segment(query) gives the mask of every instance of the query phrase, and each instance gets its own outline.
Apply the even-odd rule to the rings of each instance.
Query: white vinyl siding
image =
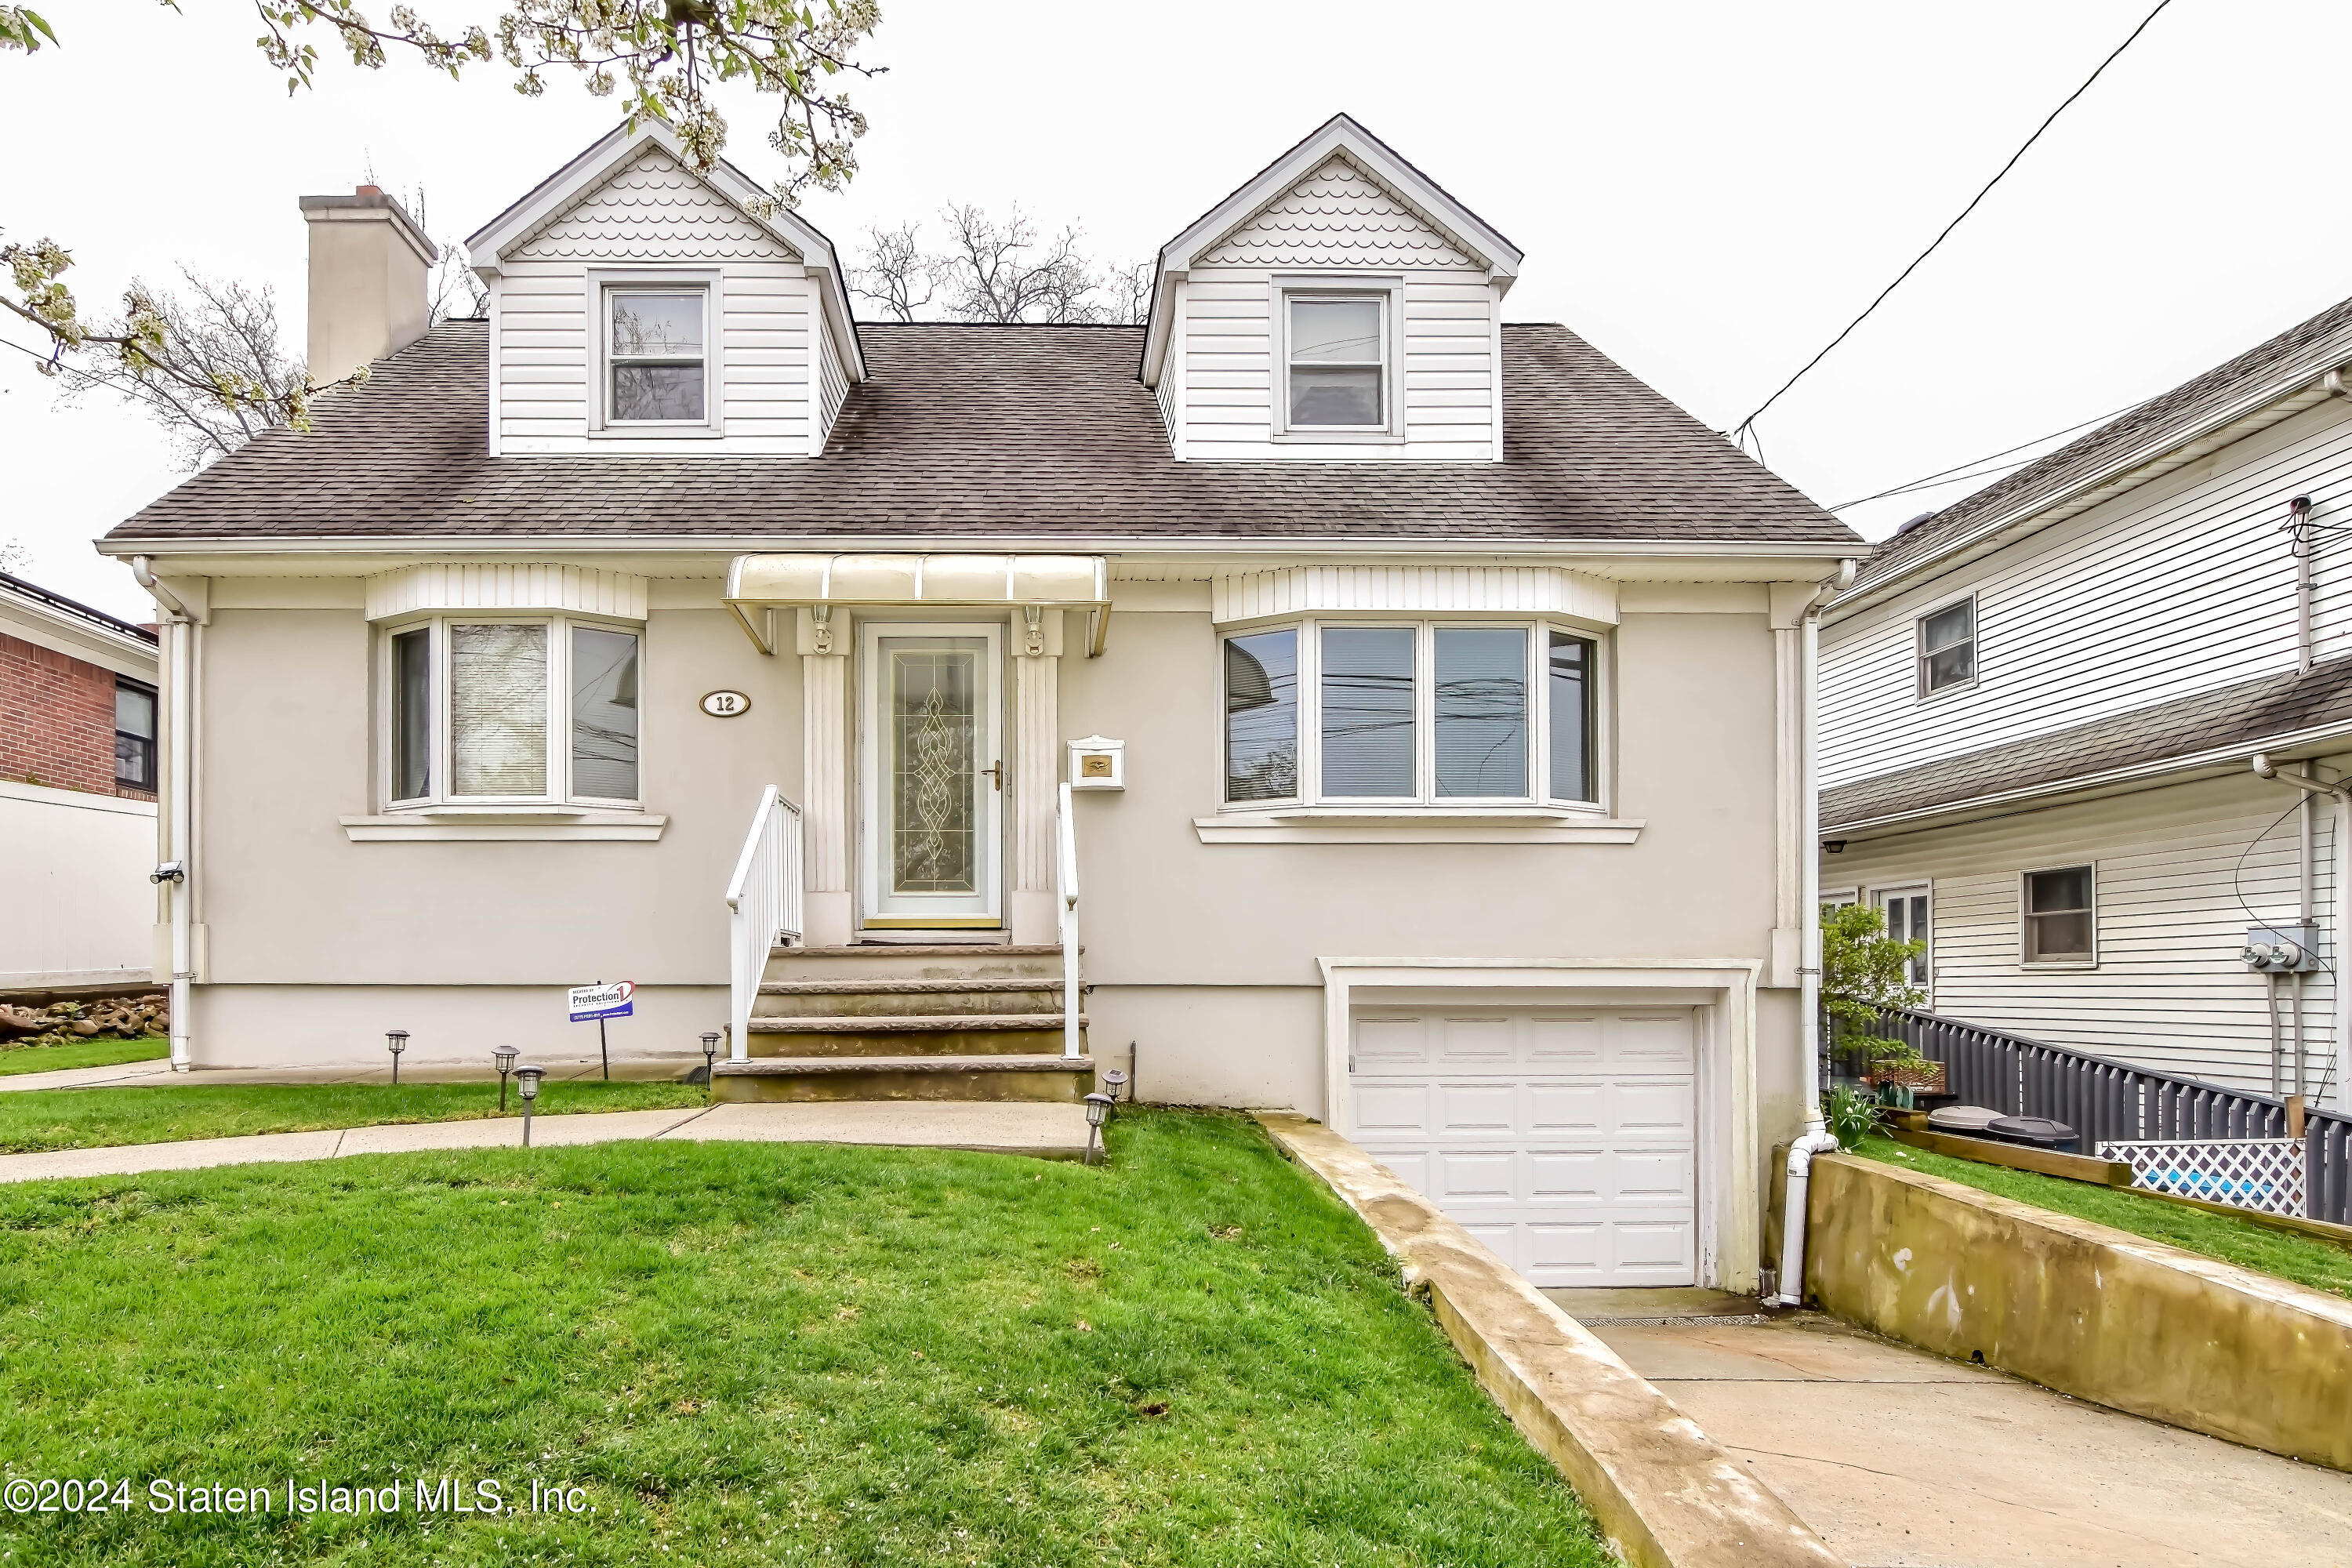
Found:
[[[1933,1010],[1948,1016],[2196,1078],[2268,1093],[2271,1079],[2264,982],[2239,958],[2251,919],[2237,891],[2262,922],[2292,923],[2299,895],[2293,790],[2248,777],[2205,781],[1976,824],[1856,842],[1826,864],[1825,879],[1876,889],[1932,882]],[[2095,868],[2095,964],[2023,966],[2020,952],[2020,897],[2023,872],[2086,864]],[[2324,970],[2305,980],[2305,1039],[2315,1078],[2334,1057],[2333,974]],[[2317,910],[2326,962],[2339,963],[2335,947],[2334,809],[2317,812]]]
[[[821,311],[813,308],[809,315],[810,330],[817,349],[818,384],[817,422],[811,448],[813,455],[821,455],[848,393],[848,381],[832,333],[824,329]]]
[[[2294,658],[2294,567],[2281,525],[2292,497],[2314,495],[2320,523],[2352,522],[2352,407],[2333,401],[2083,515],[2027,537],[1956,572],[1931,575],[1910,592],[1825,627],[1822,678],[1822,783],[1827,787],[2059,730],[2220,686],[2292,669]],[[1977,600],[1975,684],[1919,700],[1915,619],[1972,590]],[[2352,535],[2324,533],[2316,559],[2318,658],[2352,653]]]
[[[1282,289],[1272,279],[1197,273],[1186,283],[1175,354],[1181,354],[1184,457],[1191,459],[1491,460],[1499,374],[1493,291],[1481,274],[1406,277],[1393,341],[1402,358],[1397,381],[1402,417],[1402,440],[1329,446],[1274,440],[1275,309]],[[1329,279],[1331,289],[1344,292],[1347,275],[1335,273]],[[1163,398],[1171,378],[1162,373]]]

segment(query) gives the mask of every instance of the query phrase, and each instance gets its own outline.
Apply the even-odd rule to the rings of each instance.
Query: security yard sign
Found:
[[[632,1016],[635,982],[620,981],[568,988],[567,996],[570,1021],[577,1023]]]

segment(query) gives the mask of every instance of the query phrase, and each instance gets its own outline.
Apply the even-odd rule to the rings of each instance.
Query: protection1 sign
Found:
[[[623,981],[568,988],[567,1002],[570,1022],[584,1022],[632,1016],[635,983]]]

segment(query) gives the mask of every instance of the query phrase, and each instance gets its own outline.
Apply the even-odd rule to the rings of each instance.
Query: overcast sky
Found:
[[[848,254],[867,225],[925,217],[954,200],[1079,223],[1101,257],[1142,257],[1335,110],[1352,112],[1526,250],[1507,319],[1562,321],[1716,427],[1733,426],[1870,300],[2144,15],[2154,0],[1983,1],[1969,7],[1828,4],[1383,5],[1136,5],[889,0],[867,58],[889,72],[856,92],[873,122],[853,187],[804,207]],[[2178,0],[1890,303],[1760,423],[1771,466],[1831,506],[2099,416],[2152,395],[2343,298],[2352,226],[2329,65],[2352,57],[2352,6]],[[399,58],[379,73],[328,63],[314,91],[291,97],[252,46],[257,23],[236,0],[184,0],[182,13],[116,0],[45,0],[63,47],[0,58],[0,121],[10,136],[0,221],[11,239],[50,235],[74,250],[85,304],[107,308],[132,273],[162,282],[182,267],[274,286],[292,342],[300,345],[305,235],[295,198],[361,182],[425,190],[432,231],[460,238],[603,132],[616,116],[564,79],[529,101],[491,65],[454,84]],[[34,578],[119,613],[147,615],[146,598],[87,543],[180,478],[159,431],[100,400],[61,409],[21,353],[0,362],[0,537],[30,546]],[[730,99],[732,159],[772,178],[758,100]],[[1865,536],[1967,493],[1967,486],[1847,509]],[[488,9],[418,3],[448,34]]]

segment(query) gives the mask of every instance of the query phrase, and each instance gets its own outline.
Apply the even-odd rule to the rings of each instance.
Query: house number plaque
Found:
[[[702,696],[699,705],[702,711],[713,717],[729,718],[740,716],[749,711],[751,705],[748,696],[739,691],[721,689],[709,692]]]

